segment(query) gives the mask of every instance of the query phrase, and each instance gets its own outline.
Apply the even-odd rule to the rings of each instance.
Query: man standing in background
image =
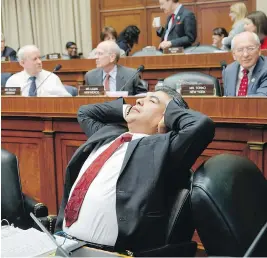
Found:
[[[181,4],[180,5],[179,0],[159,0],[160,7],[164,12],[164,13],[168,15],[167,22],[164,29],[164,27],[158,28],[157,33],[158,36],[161,37],[161,42],[159,46],[160,49],[163,49],[171,47],[186,47],[190,46],[194,43],[197,36],[196,19],[194,13],[187,9]],[[156,23],[155,25],[153,21],[153,27],[156,27]]]

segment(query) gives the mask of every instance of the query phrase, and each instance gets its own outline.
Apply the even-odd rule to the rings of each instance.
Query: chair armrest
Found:
[[[153,249],[143,251],[135,253],[136,252],[133,253],[134,257],[194,257],[196,253],[197,247],[197,243],[192,241],[190,242],[182,242],[178,244],[169,244]]]
[[[38,203],[33,199],[25,194],[23,194],[24,202],[25,211],[28,217],[31,211],[36,217],[44,217],[48,216],[48,208],[42,203]]]
[[[54,234],[56,219],[57,221],[57,216],[55,215],[48,215],[50,216],[42,217],[38,217],[38,219],[45,227],[51,234]],[[34,223],[33,227],[39,230],[41,230],[39,226],[35,223]]]

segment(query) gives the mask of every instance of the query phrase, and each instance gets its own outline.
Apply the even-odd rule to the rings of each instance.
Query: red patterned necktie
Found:
[[[247,95],[248,85],[248,75],[249,71],[247,69],[243,69],[243,76],[241,80],[238,92],[238,96],[245,96]]]
[[[175,16],[175,14],[172,14],[172,18],[171,16],[172,22],[172,26],[174,24]]]
[[[105,163],[118,148],[125,142],[130,142],[132,138],[132,134],[127,133],[117,138],[105,151],[104,151],[95,159],[81,177],[79,181],[76,185],[68,202],[65,209],[65,213],[66,227],[70,227],[78,218],[81,207],[86,194],[90,186],[94,179],[97,175],[102,167]]]
[[[108,91],[110,90],[109,85],[109,81],[110,75],[108,74],[107,73],[105,79],[104,84],[104,88],[107,92]]]

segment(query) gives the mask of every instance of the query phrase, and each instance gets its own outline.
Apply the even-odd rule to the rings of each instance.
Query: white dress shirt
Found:
[[[66,227],[66,223],[64,218],[63,225],[63,231],[70,235],[82,240],[94,243],[112,246],[114,246],[116,242],[118,234],[118,227],[116,211],[116,189],[117,181],[119,177],[126,152],[129,142],[124,142],[105,163],[91,184],[86,194],[80,210],[78,219],[70,227]],[[102,146],[98,149],[93,150],[84,163],[76,180],[72,187],[69,199],[77,183],[94,160],[115,141],[109,143]],[[132,141],[136,139],[148,136],[144,134],[132,134],[133,136]],[[123,112],[125,112],[125,105],[123,108]]]
[[[109,91],[114,91],[112,92],[116,91],[116,83],[117,69],[117,65],[115,65],[113,69],[109,72],[110,77],[109,78]],[[107,73],[103,70],[103,85],[104,83],[104,82],[106,78]]]
[[[236,88],[236,96],[238,96],[238,92],[240,87],[241,81],[244,75],[243,71],[244,69],[241,65],[239,70],[238,77]],[[252,78],[253,71],[256,65],[255,65],[248,69],[249,71],[248,75],[247,73],[248,77],[248,84],[249,84]]]
[[[172,26],[172,17],[171,17],[168,24],[168,28],[164,36],[164,39],[166,42],[171,28]],[[182,6],[182,4],[180,4],[176,9],[174,13],[174,18],[175,18],[179,11]],[[175,20],[174,21],[175,23]]]
[[[61,82],[58,76],[51,72],[44,70],[40,71],[35,77],[36,77],[36,81],[37,96],[40,97],[62,96],[66,96],[71,97],[71,94],[69,94]],[[29,78],[33,76],[29,75],[25,70],[20,72],[13,75],[7,80],[6,87],[19,87],[21,88],[22,96],[29,96],[29,90],[32,82],[33,81]]]

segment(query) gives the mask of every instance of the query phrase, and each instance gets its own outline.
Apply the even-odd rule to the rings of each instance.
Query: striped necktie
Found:
[[[29,90],[29,92],[28,96],[37,96],[36,82],[36,78],[37,77],[33,76],[29,78],[32,82],[31,83]]]

